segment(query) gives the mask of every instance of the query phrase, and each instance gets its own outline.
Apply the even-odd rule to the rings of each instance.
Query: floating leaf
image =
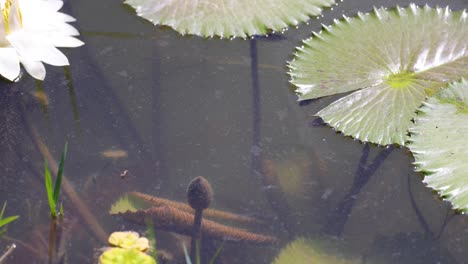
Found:
[[[358,90],[336,101],[316,114],[337,130],[361,140],[384,145],[395,143],[404,145],[407,138],[407,130],[416,114],[417,109],[425,99],[447,85],[447,83],[468,76],[468,34],[467,15],[466,11],[452,12],[447,8],[431,8],[427,6],[421,8],[412,4],[406,8],[397,7],[389,10],[384,8],[374,9],[373,13],[360,14],[352,18],[345,17],[330,27],[325,26],[322,31],[304,42],[304,46],[299,48],[293,61],[289,62],[291,81],[297,88],[296,92],[300,95],[300,100],[310,99]]]
[[[305,239],[299,238],[289,244],[284,248],[281,251],[272,264],[308,264],[312,263],[329,264],[347,264],[362,263],[354,259],[335,256],[329,253],[330,250],[324,250],[320,244],[314,241]]]
[[[425,176],[424,181],[428,186],[436,190],[440,195],[448,200],[452,203],[454,208],[466,212],[468,211],[468,182],[467,178],[468,164],[468,157],[467,138],[464,136],[468,130],[468,82],[464,80],[462,82],[453,84],[432,97],[420,108],[421,114],[416,118],[414,127],[410,128],[411,135],[409,147],[413,153],[415,158],[415,164],[419,170],[429,174]]]
[[[155,264],[157,263],[153,258],[146,254],[138,250],[134,249],[112,248],[107,250],[100,256],[99,261],[100,264]]]
[[[182,34],[192,34],[207,37],[216,35],[222,37],[244,37],[258,35],[264,35],[272,31],[280,31],[291,25],[295,25],[307,21],[310,17],[320,15],[322,7],[328,7],[334,4],[335,0],[258,0],[254,1],[246,0],[229,1],[211,0],[200,0],[196,1],[190,0],[126,0],[125,3],[135,8],[138,15],[152,22],[156,25],[165,25],[173,28]]]

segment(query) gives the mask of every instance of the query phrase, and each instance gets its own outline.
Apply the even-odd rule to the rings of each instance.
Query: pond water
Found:
[[[43,154],[48,150],[57,161],[66,141],[70,143],[65,168],[67,182],[62,193],[65,217],[54,259],[57,263],[95,263],[100,248],[107,246],[104,236],[119,230],[145,232],[146,228],[107,213],[112,205],[124,192],[137,191],[185,203],[187,184],[196,176],[203,175],[211,184],[216,194],[211,207],[261,219],[263,223],[246,227],[252,232],[279,237],[282,243],[275,245],[254,245],[247,243],[226,242],[217,263],[271,263],[284,245],[298,236],[336,245],[336,254],[359,258],[361,263],[468,263],[468,219],[456,214],[421,182],[421,176],[413,171],[412,157],[406,148],[384,148],[373,145],[366,145],[337,133],[311,116],[340,96],[299,103],[289,84],[285,64],[291,59],[295,47],[313,31],[319,31],[321,23],[328,25],[343,15],[352,16],[359,11],[368,12],[375,6],[409,5],[410,1],[367,0],[342,2],[308,23],[290,29],[279,37],[250,40],[224,40],[182,36],[169,28],[157,27],[138,17],[130,7],[113,0],[66,1],[63,11],[77,18],[76,25],[86,46],[70,50],[63,49],[72,64],[68,68],[48,67],[46,81],[39,83],[26,75],[19,83],[1,84],[0,95],[0,137],[1,149],[0,204],[9,201],[5,215],[20,215],[19,219],[9,225],[8,232],[0,242],[0,254],[13,242],[18,246],[5,263],[49,263],[50,218],[43,180]],[[186,237],[156,229],[157,248],[169,252],[174,258],[168,263],[183,263],[182,243],[191,244]],[[413,1],[420,5],[449,5],[453,11],[468,8],[467,0]],[[264,164],[273,164],[278,175],[270,175]],[[202,255],[212,255],[215,251],[207,249]],[[38,99],[42,91],[47,97]],[[213,248],[222,244],[215,240]]]

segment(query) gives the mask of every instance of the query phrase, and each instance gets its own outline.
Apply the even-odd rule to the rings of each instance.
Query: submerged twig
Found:
[[[7,236],[3,236],[2,239],[3,239],[13,242],[17,244],[23,249],[23,248],[35,255],[42,259],[46,258],[45,257],[44,252],[37,248],[21,240]]]
[[[4,254],[0,256],[0,264],[3,263],[4,259],[5,261],[7,257],[15,250],[16,246],[16,243],[15,245],[14,243],[10,245],[7,249],[5,253],[2,253]]]

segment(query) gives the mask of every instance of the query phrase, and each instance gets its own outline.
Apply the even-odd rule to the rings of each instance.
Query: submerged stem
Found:
[[[199,253],[197,254],[198,249],[197,245],[201,240],[201,225],[202,219],[203,209],[195,210],[195,214],[193,228],[191,242],[190,257],[192,260],[192,262],[196,263],[196,257]]]

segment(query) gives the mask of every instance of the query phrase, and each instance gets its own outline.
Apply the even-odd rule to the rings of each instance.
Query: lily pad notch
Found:
[[[426,99],[447,86],[450,82],[468,78],[468,27],[466,10],[453,12],[448,8],[417,7],[414,3],[405,8],[398,6],[392,9],[376,8],[370,13],[358,13],[356,17],[344,17],[340,20],[335,20],[333,26],[323,26],[323,30],[303,42],[303,46],[297,48],[292,61],[288,63],[290,80],[295,87],[300,100],[314,99],[336,94],[352,92],[334,102],[317,113],[325,122],[338,131],[362,141],[383,145],[393,144],[406,145],[408,138],[407,131],[416,115],[416,111]]]
[[[217,36],[221,38],[229,38],[240,37],[245,38],[256,35],[266,35],[271,32],[280,32],[284,30],[289,26],[294,26],[307,21],[312,17],[320,15],[323,7],[330,7],[335,4],[335,0],[238,0],[234,1],[222,0],[200,0],[196,1],[190,0],[126,0],[125,3],[133,7],[138,15],[150,21],[156,25],[163,25],[171,27],[182,35],[189,34],[205,37],[210,37]]]

